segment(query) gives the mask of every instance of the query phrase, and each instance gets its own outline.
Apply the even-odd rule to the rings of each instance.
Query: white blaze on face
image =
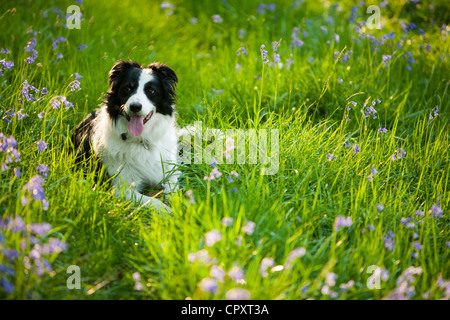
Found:
[[[135,136],[140,136],[144,129],[144,118],[148,116],[151,111],[155,112],[156,108],[148,97],[145,93],[145,85],[150,81],[154,79],[154,75],[152,75],[144,71],[142,71],[139,78],[138,85],[136,92],[127,100],[125,107],[127,114],[130,115],[130,120],[128,126],[130,133]],[[130,106],[134,104],[139,104],[143,107],[140,111],[135,114],[130,110]]]

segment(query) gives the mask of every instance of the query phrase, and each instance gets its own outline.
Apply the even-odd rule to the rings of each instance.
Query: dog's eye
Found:
[[[130,86],[126,86],[128,87],[125,87],[124,91],[125,89],[125,92],[130,92],[131,91],[131,87]]]
[[[146,87],[146,92],[149,94],[154,94],[156,91],[153,89],[149,87],[147,89]]]

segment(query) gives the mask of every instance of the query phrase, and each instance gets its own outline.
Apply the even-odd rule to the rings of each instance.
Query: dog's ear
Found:
[[[124,71],[132,67],[141,68],[141,67],[137,62],[133,61],[126,61],[122,60],[118,62],[112,67],[112,68],[109,73],[109,84],[111,89],[119,82],[120,76]]]
[[[171,68],[164,64],[158,63],[153,63],[146,67],[159,75],[161,80],[164,87],[169,93],[171,96],[175,96],[175,91],[178,80],[177,76],[173,70]]]

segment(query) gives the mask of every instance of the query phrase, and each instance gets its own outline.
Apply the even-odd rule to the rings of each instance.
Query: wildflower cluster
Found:
[[[35,48],[36,46],[36,38],[32,38],[27,44],[27,46],[23,49],[26,51],[31,53],[32,54],[28,57],[27,57],[25,61],[29,64],[30,64],[34,63],[37,57],[38,52],[37,51]]]
[[[17,118],[19,121],[23,119],[24,118],[29,116],[28,114],[24,113],[24,109],[21,109],[15,113],[15,109],[11,109],[4,113],[7,115],[2,118],[3,119],[9,123],[11,123],[13,118],[17,116]],[[10,118],[7,117],[9,116]]]
[[[4,258],[2,264],[0,264],[0,271],[2,275],[0,282],[0,289],[7,295],[12,294],[22,288],[15,288],[16,271],[14,267],[17,260],[22,262],[27,274],[41,277],[52,272],[52,267],[48,259],[51,255],[60,253],[68,248],[67,244],[59,239],[54,237],[48,237],[49,232],[53,229],[49,223],[31,223],[27,224],[20,215],[13,217],[8,215],[4,219],[0,218],[0,248]],[[5,234],[6,236],[14,234],[14,238],[19,238],[20,242],[18,246],[14,245],[10,248],[3,239]]]
[[[20,154],[17,149],[18,145],[18,143],[16,139],[15,140],[13,136],[7,136],[2,133],[0,133],[0,152],[6,154],[6,156],[4,161],[1,165],[1,171],[6,171],[10,168],[7,166],[11,163],[15,162],[17,163],[21,161],[20,156]],[[15,170],[15,174],[20,177],[20,169]]]

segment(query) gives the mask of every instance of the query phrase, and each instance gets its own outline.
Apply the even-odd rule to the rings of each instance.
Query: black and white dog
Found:
[[[120,61],[114,65],[109,74],[109,89],[100,108],[93,111],[77,126],[72,138],[77,156],[88,158],[93,155],[100,159],[112,181],[116,196],[124,196],[126,200],[133,200],[139,204],[152,206],[158,211],[162,210],[171,211],[161,200],[146,196],[141,193],[144,187],[154,187],[160,184],[164,187],[164,193],[169,193],[175,190],[180,172],[176,171],[177,155],[177,128],[175,116],[175,90],[178,80],[174,71],[166,65],[158,63],[153,63],[146,67],[142,67],[135,61]]]

